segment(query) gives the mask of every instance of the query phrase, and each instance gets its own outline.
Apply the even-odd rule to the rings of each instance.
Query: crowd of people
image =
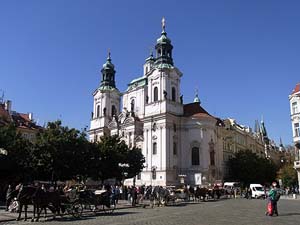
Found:
[[[62,195],[73,190],[80,191],[84,190],[89,189],[108,191],[113,201],[113,204],[117,205],[121,199],[122,200],[127,201],[129,205],[135,206],[138,204],[142,204],[145,198],[148,199],[147,192],[151,193],[155,189],[151,185],[149,186],[141,185],[143,186],[134,186],[112,185],[103,185],[95,187],[88,187],[84,185],[70,185],[70,184],[55,186],[48,184],[35,184],[32,186],[36,186],[45,191],[59,191]],[[268,200],[268,209],[266,215],[278,215],[278,211],[277,204],[280,197],[281,191],[276,187],[278,186],[276,182],[273,182],[271,186],[270,190],[265,192],[265,196]],[[251,199],[252,194],[251,192],[251,188],[247,188],[243,190],[239,188],[233,188],[229,190],[223,190],[223,194],[227,196],[236,198],[239,195],[246,198]],[[8,211],[11,201],[11,196],[12,192],[16,190],[20,190],[24,184],[20,183],[14,187],[12,185],[8,185],[6,193],[6,211]],[[189,195],[195,193],[196,187],[186,185],[182,187],[189,201]],[[283,193],[287,195],[293,193],[298,193],[298,188],[285,188]],[[222,187],[212,187],[212,190],[217,191],[214,193],[221,193]]]

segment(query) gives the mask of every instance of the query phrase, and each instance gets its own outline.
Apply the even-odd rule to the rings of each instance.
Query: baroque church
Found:
[[[197,92],[193,103],[184,104],[180,86],[183,75],[174,63],[172,55],[173,47],[171,40],[167,35],[163,18],[162,23],[162,32],[155,45],[155,57],[152,53],[145,61],[143,68],[143,75],[133,80],[128,84],[128,88],[121,94],[116,85],[116,69],[109,54],[107,59],[101,71],[102,77],[100,85],[93,93],[94,102],[89,134],[90,141],[99,141],[102,135],[119,135],[131,147],[135,146],[141,149],[146,161],[142,172],[133,179],[127,179],[125,184],[150,185],[177,185],[184,182],[190,184],[201,184],[208,180],[213,182],[221,177],[222,165],[222,154],[218,152],[216,126],[218,119],[211,115],[202,107]]]

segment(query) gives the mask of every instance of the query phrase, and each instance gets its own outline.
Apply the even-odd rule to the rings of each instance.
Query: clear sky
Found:
[[[160,1],[122,0],[118,1],[86,0],[51,0],[46,1],[34,0],[0,0],[0,89],[5,90],[5,98],[12,100],[14,109],[21,112],[32,112],[41,125],[48,121],[61,119],[66,125],[80,129],[89,125],[93,102],[92,93],[99,85],[101,68],[107,56],[107,50],[111,49],[112,61],[115,65],[117,87],[123,92],[131,80],[142,75],[142,66],[151,46],[155,45],[156,39],[160,36],[162,16],[166,17],[166,31],[174,46],[173,55],[174,63],[183,73],[181,88],[185,104],[193,101],[195,88],[199,88],[199,96],[205,109],[213,115],[223,118],[231,117],[236,119],[238,123],[253,127],[256,119],[263,117],[270,137],[278,143],[281,136],[285,145],[293,141],[288,96],[300,78],[300,1],[263,0],[212,0],[178,1],[168,0]]]

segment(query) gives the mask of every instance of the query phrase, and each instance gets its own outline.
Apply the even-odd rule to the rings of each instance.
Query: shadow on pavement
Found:
[[[292,213],[287,213],[279,214],[279,217],[286,216],[295,216],[300,215],[300,213],[298,212],[290,212]]]

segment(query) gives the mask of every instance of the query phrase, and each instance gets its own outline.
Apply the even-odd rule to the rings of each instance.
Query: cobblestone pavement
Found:
[[[148,207],[144,208],[140,207],[134,208],[125,208],[117,210],[111,215],[100,214],[96,216],[89,214],[85,214],[82,218],[78,220],[68,217],[59,218],[54,221],[44,221],[34,224],[53,225],[67,224],[78,225],[102,225],[173,225],[222,225],[226,224],[253,225],[277,225],[281,224],[285,225],[294,224],[300,224],[300,202],[291,200],[280,200],[278,205],[279,217],[273,217],[265,216],[266,206],[266,200],[227,199],[216,201],[217,202],[206,202],[182,204],[177,206],[161,207],[152,209]],[[29,222],[23,222],[12,221],[8,222],[2,222],[2,224],[9,225],[23,225],[31,223]]]

